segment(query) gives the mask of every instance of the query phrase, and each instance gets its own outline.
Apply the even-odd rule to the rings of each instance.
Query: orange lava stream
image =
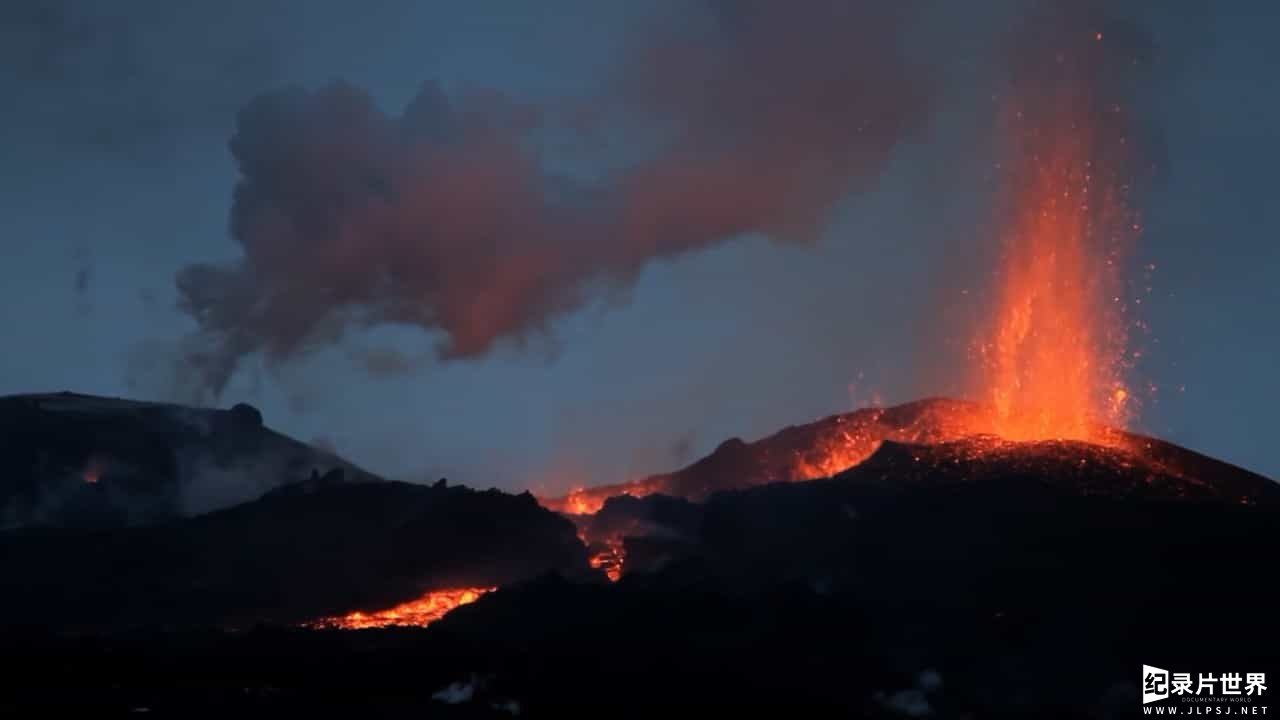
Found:
[[[464,588],[429,592],[417,599],[384,610],[367,613],[357,611],[346,615],[329,617],[306,623],[308,627],[352,630],[398,626],[414,626],[423,627],[438,620],[457,607],[474,602],[482,595],[497,588]]]

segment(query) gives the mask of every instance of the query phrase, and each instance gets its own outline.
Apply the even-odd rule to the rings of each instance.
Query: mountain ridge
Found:
[[[619,495],[644,496],[655,492],[701,502],[719,490],[740,489],[777,482],[789,482],[831,477],[870,459],[885,442],[928,445],[979,437],[983,446],[994,450],[1001,442],[989,432],[972,432],[992,426],[989,409],[973,402],[942,397],[929,397],[889,407],[864,408],[848,413],[834,414],[811,422],[786,427],[749,443],[736,437],[723,441],[714,451],[680,469],[618,484],[581,488],[559,498],[543,498],[544,505],[568,514],[590,514],[600,509],[607,498]],[[1194,479],[1201,476],[1227,476],[1247,478],[1246,484],[1277,483],[1263,475],[1154,437],[1099,426],[1099,436],[1106,438],[1108,447],[1118,448],[1158,470]],[[1025,444],[1010,442],[1008,448]]]
[[[348,482],[375,482],[383,479],[337,455],[298,441],[265,425],[260,411],[243,402],[225,410],[64,392],[0,396],[0,529],[40,525],[77,527],[115,527],[165,521],[249,501],[274,488],[338,470]]]

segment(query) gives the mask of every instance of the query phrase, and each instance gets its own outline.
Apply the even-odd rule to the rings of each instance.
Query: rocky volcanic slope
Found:
[[[719,491],[749,488],[774,482],[808,480],[832,476],[868,459],[884,442],[924,445],[961,441],[990,430],[994,423],[989,410],[978,404],[943,398],[931,398],[886,408],[868,408],[791,427],[750,443],[734,438],[724,442],[709,455],[680,470],[615,485],[580,489],[565,497],[543,499],[546,506],[571,514],[593,514],[610,498],[625,495],[638,497],[658,493],[700,502]],[[1259,477],[1243,470],[1156,439],[1100,427],[1110,446],[1126,450],[1136,460],[1162,472],[1192,479],[1202,476],[1219,478],[1248,476]]]
[[[252,500],[272,488],[340,468],[348,481],[375,481],[379,479],[340,458],[268,429],[256,409],[243,404],[226,411],[65,393],[0,397],[0,529],[37,525],[79,527],[111,527],[160,521]]]
[[[552,571],[586,571],[585,551],[572,524],[540,507],[532,496],[395,482],[352,484],[335,480],[280,487],[256,501],[197,517],[150,526],[91,530],[33,529],[0,533],[0,626],[50,630],[118,630],[152,627],[246,627],[261,623],[295,624],[325,616],[391,607],[433,590],[506,585]]]
[[[851,413],[834,415],[806,424],[790,427],[751,443],[734,437],[722,443],[709,455],[680,470],[615,485],[592,487],[576,491],[565,498],[544,498],[544,504],[567,513],[594,513],[607,498],[623,495],[639,496],[658,493],[700,501],[717,491],[741,489],[779,481],[808,480],[832,475],[866,459],[885,439],[902,442],[932,443],[963,436],[982,410],[973,403],[942,398],[931,398],[889,408],[866,408]]]
[[[851,717],[1129,717],[1139,708],[1138,669],[1143,663],[1206,672],[1277,672],[1280,590],[1270,578],[1280,547],[1280,491],[1271,480],[1155,440],[1129,436],[1121,448],[1066,442],[1011,444],[980,436],[924,444],[887,441],[856,466],[824,480],[762,484],[706,474],[713,487],[751,486],[711,493],[701,502],[661,495],[610,498],[592,518],[577,518],[587,533],[622,537],[626,561],[618,583],[579,577],[580,554],[563,570],[504,586],[427,628],[352,632],[269,628],[240,634],[144,633],[89,638],[13,632],[0,639],[23,662],[9,676],[9,708],[124,709],[271,715],[321,711],[377,716],[430,712],[462,717],[559,717],[586,708],[600,716],[650,716],[663,708],[760,709]],[[341,552],[349,536],[316,543],[326,522],[296,524],[293,539],[345,568],[377,554]],[[362,505],[334,495],[332,513],[394,518],[399,501]],[[424,542],[406,535],[406,553],[453,549],[456,528],[443,528]],[[273,542],[251,536],[239,547],[230,539],[243,530],[234,522],[216,535],[240,559]],[[311,562],[276,549],[248,576],[263,583],[280,562]],[[402,567],[385,565],[357,575],[349,593]],[[510,531],[505,517],[467,524],[501,538]],[[485,557],[526,541],[517,536],[482,546]],[[495,501],[536,517],[528,496]],[[288,514],[264,504],[246,514],[272,518]],[[449,561],[445,553],[433,565],[467,569],[474,560]],[[65,560],[81,572],[94,561],[73,559],[70,545]],[[776,435],[803,443],[804,430]],[[181,543],[177,534],[143,544]],[[353,520],[372,533],[377,520]],[[452,510],[430,516],[444,524]],[[272,586],[281,594],[295,579]]]

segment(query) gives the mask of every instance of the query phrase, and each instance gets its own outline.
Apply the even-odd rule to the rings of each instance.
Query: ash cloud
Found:
[[[793,8],[761,1],[717,5],[675,30],[659,30],[629,52],[598,97],[546,103],[521,101],[487,90],[446,91],[429,81],[399,115],[385,112],[360,88],[337,82],[316,90],[286,89],[260,96],[241,110],[230,148],[241,172],[231,213],[231,232],[244,254],[235,264],[187,266],[176,277],[181,306],[199,325],[184,359],[216,396],[246,357],[259,353],[274,364],[340,340],[354,329],[386,325],[417,327],[441,338],[437,353],[445,360],[480,358],[500,343],[545,334],[555,318],[609,292],[625,292],[648,262],[700,250],[749,232],[785,242],[811,241],[848,193],[872,187],[899,143],[923,125],[929,109],[931,78],[908,61],[898,44],[908,19],[902,10],[839,2],[812,2]],[[540,139],[583,129],[582,108],[600,107],[597,123],[647,132],[653,148],[629,147],[623,167],[574,177],[550,169]]]

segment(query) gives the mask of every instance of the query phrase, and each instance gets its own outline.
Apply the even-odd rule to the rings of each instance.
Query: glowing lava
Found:
[[[308,627],[352,630],[398,626],[414,626],[423,627],[438,620],[457,607],[474,602],[482,595],[497,588],[464,588],[429,592],[417,599],[384,610],[367,613],[359,611],[340,616],[329,617],[306,623]]]
[[[635,497],[641,497],[661,491],[662,487],[659,478],[646,478],[644,479],[616,485],[591,487],[587,488],[579,487],[574,489],[566,496],[559,498],[540,498],[539,503],[553,511],[573,515],[592,515],[599,511],[607,498],[624,495]]]
[[[598,497],[585,488],[576,488],[566,496],[561,506],[554,508],[570,514],[583,515],[589,515],[598,512],[602,506],[605,498]]]
[[[610,581],[615,582],[621,578],[625,556],[625,547],[622,538],[617,536],[611,536],[606,539],[602,548],[592,554],[589,558],[589,563],[592,568],[602,570]]]
[[[976,345],[979,357],[976,399],[989,404],[994,414],[989,432],[1012,441],[1067,439],[1110,444],[1109,428],[1125,428],[1134,411],[1133,395],[1125,385],[1127,325],[1121,269],[1123,256],[1138,228],[1124,202],[1127,186],[1116,169],[1123,162],[1124,138],[1098,129],[1108,125],[1088,117],[1090,106],[1086,95],[1060,91],[1010,112],[1013,143],[1012,159],[1003,167],[1007,173],[1009,217],[1005,224],[1003,255],[995,293],[996,310]]]
[[[865,460],[886,440],[922,444],[942,442],[977,433],[990,434],[990,413],[972,403],[939,398],[892,408],[869,408],[830,417],[807,425],[789,428],[752,443],[724,444],[711,455],[681,470],[620,484],[576,489],[561,498],[539,498],[540,504],[554,511],[576,516],[595,515],[608,498],[622,496],[643,497],[657,492],[700,502],[716,491],[780,481],[800,481],[832,476]]]

